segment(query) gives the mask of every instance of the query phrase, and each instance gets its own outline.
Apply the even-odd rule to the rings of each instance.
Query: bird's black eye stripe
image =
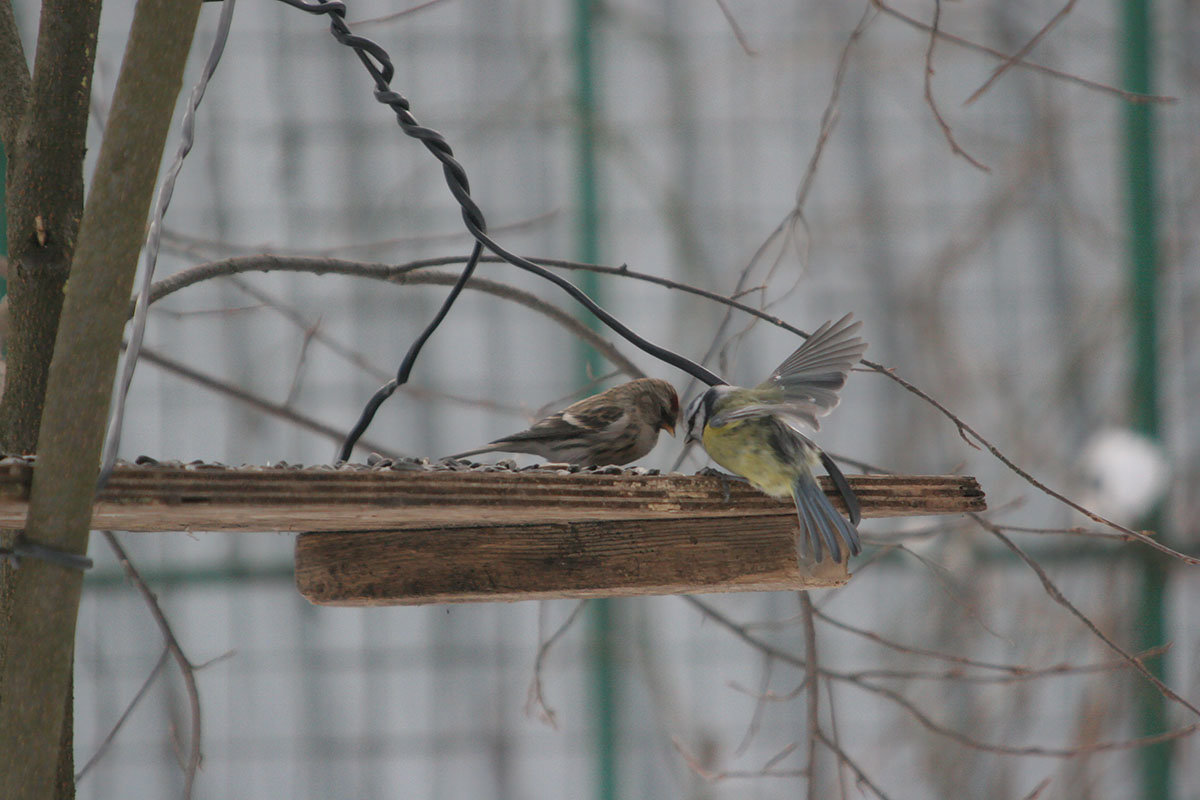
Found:
[[[711,416],[718,394],[715,390],[710,389],[697,400],[692,402],[687,420],[687,429],[692,434],[698,436],[702,427]]]

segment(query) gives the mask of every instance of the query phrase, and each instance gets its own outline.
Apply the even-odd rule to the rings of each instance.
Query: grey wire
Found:
[[[149,295],[158,256],[163,218],[171,200],[176,180],[185,159],[193,146],[195,115],[210,80],[222,56],[230,28],[236,0],[224,0],[215,37],[202,73],[193,88],[181,122],[181,140],[175,157],[159,190],[149,225],[145,249],[145,267],[136,303],[132,329],[125,355],[120,383],[115,396],[98,484],[103,487],[112,472],[122,433],[126,401],[143,340],[148,315]]]

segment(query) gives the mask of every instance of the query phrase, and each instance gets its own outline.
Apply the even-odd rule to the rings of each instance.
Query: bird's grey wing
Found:
[[[769,417],[778,418],[790,427],[800,432],[800,426],[806,426],[814,430],[819,429],[817,415],[826,413],[821,407],[809,401],[795,399],[795,401],[775,403],[753,403],[729,410],[715,412],[708,421],[709,425],[719,427],[733,421]]]
[[[850,369],[861,359],[867,348],[867,342],[857,335],[862,323],[852,321],[852,314],[847,314],[841,319],[824,323],[757,388],[761,390],[780,390],[784,396],[781,404],[795,408],[796,416],[815,429],[817,416],[825,415],[834,409],[839,401],[838,393],[845,383]]]

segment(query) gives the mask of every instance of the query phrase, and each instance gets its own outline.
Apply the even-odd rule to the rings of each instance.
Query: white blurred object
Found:
[[[1166,492],[1170,471],[1169,464],[1160,445],[1148,437],[1127,429],[1109,428],[1098,432],[1084,445],[1081,461],[1086,487],[1083,494],[1083,506],[1108,517],[1133,522],[1149,511]]]

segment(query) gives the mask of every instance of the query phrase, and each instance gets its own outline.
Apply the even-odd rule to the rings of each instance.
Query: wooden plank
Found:
[[[203,465],[184,467],[120,465],[97,499],[92,527],[146,532],[179,530],[300,531],[422,529],[452,526],[555,524],[589,521],[631,521],[792,515],[791,503],[770,498],[746,485],[704,476],[582,473],[564,474],[566,470],[496,471],[435,469],[424,470],[288,468],[232,468]],[[961,476],[846,476],[859,497],[865,517],[958,513],[985,509],[985,497],[974,478]],[[0,463],[0,527],[20,528],[24,522],[32,467],[26,462]],[[826,480],[822,486],[840,509],[841,500]]]
[[[847,566],[830,561],[798,565],[794,547],[795,517],[790,514],[741,519],[711,518],[605,521],[383,531],[301,533],[296,542],[296,580],[299,591],[314,604],[349,606],[407,605],[433,603],[626,596],[739,591],[792,590],[838,586],[848,580]]]

